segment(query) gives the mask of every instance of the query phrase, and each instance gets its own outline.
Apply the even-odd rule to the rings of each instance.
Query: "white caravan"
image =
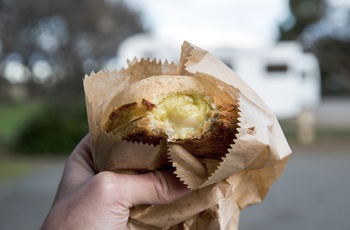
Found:
[[[212,53],[230,67],[258,93],[279,119],[285,119],[298,117],[305,110],[310,111],[314,110],[321,102],[321,88],[319,67],[317,59],[311,54],[303,52],[302,47],[296,42],[281,42],[269,47],[264,48],[244,49],[222,47],[218,40],[217,47],[202,47]],[[178,62],[180,51],[180,44],[174,44],[148,34],[141,34],[129,38],[122,43],[118,51],[117,59],[119,60],[118,67],[125,66],[125,60],[128,59],[147,57]]]

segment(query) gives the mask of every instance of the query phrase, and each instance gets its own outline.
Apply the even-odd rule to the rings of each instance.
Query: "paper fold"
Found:
[[[96,171],[103,171],[107,170],[122,173],[139,173],[173,167],[178,178],[193,190],[190,194],[173,203],[166,205],[153,205],[134,207],[131,211],[129,225],[130,229],[237,229],[240,210],[250,205],[261,201],[266,195],[270,187],[282,173],[287,163],[291,151],[282,131],[277,119],[258,95],[239,77],[235,73],[212,54],[189,43],[184,42],[178,64],[146,59],[128,61],[128,67],[119,71],[94,73],[84,78],[84,86],[94,162]],[[182,147],[165,141],[156,146],[115,140],[112,135],[107,134],[102,130],[100,122],[102,114],[114,96],[126,90],[132,83],[151,76],[164,75],[184,75],[195,76],[202,73],[213,76],[229,85],[229,93],[237,104],[239,113],[237,134],[226,154],[221,160],[215,159],[197,159]],[[216,84],[223,84],[219,80]]]

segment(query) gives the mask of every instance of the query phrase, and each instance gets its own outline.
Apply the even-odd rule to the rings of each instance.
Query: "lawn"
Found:
[[[28,117],[30,117],[40,107],[40,103],[36,101],[25,103],[18,103],[0,104],[0,150],[3,149],[6,145],[11,144],[11,142],[19,131],[20,129],[25,123]]]
[[[40,104],[39,102],[30,102],[28,103],[16,103],[0,104],[0,186],[5,182],[18,177],[24,175],[32,170],[33,166],[33,161],[26,159],[22,157],[16,157],[5,154],[8,146],[11,145],[13,140],[20,130],[20,129],[25,123],[27,118],[31,116],[39,108]]]
[[[34,165],[33,161],[28,159],[22,159],[24,158],[18,159],[10,158],[8,157],[0,156],[0,187],[6,182],[14,179],[24,175],[31,171],[33,169]]]

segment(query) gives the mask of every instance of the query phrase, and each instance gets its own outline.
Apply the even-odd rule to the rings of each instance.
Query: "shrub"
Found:
[[[83,136],[88,132],[88,126],[85,105],[83,102],[71,103],[46,102],[42,108],[29,119],[17,136],[14,146],[15,152],[30,154],[66,154],[70,153]]]

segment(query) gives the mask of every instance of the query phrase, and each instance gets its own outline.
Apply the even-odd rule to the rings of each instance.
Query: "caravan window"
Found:
[[[271,72],[271,74],[276,73],[284,73],[288,72],[288,65],[286,64],[282,64],[284,63],[280,64],[271,63],[266,66],[266,72],[270,74]]]

